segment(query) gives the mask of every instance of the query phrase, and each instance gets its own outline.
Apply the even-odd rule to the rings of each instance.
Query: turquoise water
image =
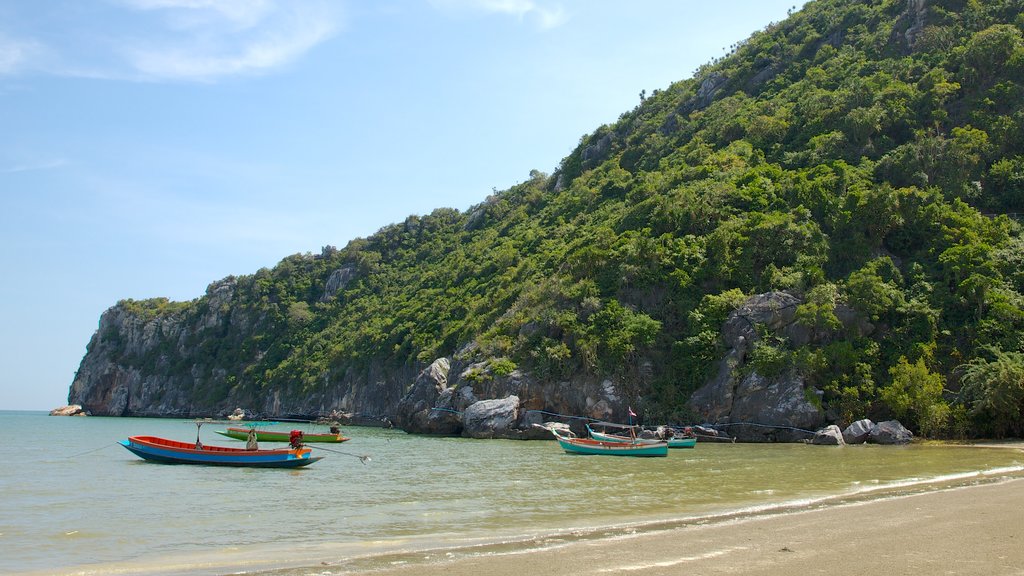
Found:
[[[292,566],[294,574],[342,574],[325,567],[412,550],[447,549],[498,542],[511,542],[610,525],[638,525],[770,508],[782,504],[810,504],[828,497],[864,495],[910,486],[925,490],[931,482],[969,482],[1022,474],[1024,455],[1021,451],[918,445],[904,447],[713,444],[701,443],[693,450],[673,450],[668,458],[648,459],[566,455],[554,443],[424,437],[374,428],[343,428],[352,441],[323,447],[351,454],[319,452],[327,458],[299,471],[162,465],[143,461],[115,443],[129,435],[148,434],[183,440],[195,439],[195,424],[177,419],[77,418],[48,417],[45,413],[0,411],[0,457],[5,464],[0,468],[0,573],[91,574],[235,573]],[[204,444],[243,445],[215,434],[216,425],[205,425],[201,433]],[[356,455],[371,456],[364,466]]]

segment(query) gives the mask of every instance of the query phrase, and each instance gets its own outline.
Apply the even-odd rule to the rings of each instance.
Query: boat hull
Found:
[[[286,468],[304,467],[323,458],[319,456],[311,456],[310,448],[265,450],[249,450],[216,446],[205,446],[198,450],[193,444],[151,436],[133,436],[119,442],[124,447],[138,456],[148,461],[170,464],[190,464],[243,467]]]
[[[695,448],[697,439],[693,437],[674,437],[665,441],[653,439],[637,439],[636,442],[643,443],[654,443],[667,442],[669,448],[675,449],[678,448]],[[588,431],[593,439],[606,442],[611,442],[628,443],[632,441],[629,437],[598,432],[588,427]]]
[[[584,438],[568,438],[556,436],[557,441],[565,452],[571,454],[594,455],[632,456],[643,457],[662,457],[668,455],[668,444],[664,442],[648,443],[610,442]]]
[[[302,441],[305,443],[341,443],[350,439],[339,434],[325,433],[304,433]],[[290,441],[290,432],[286,432],[262,430],[256,429],[257,440],[265,442],[282,442],[286,443]],[[235,439],[244,440],[248,439],[249,428],[230,427],[226,430],[216,430],[215,432],[221,435]]]
[[[697,438],[693,437],[686,437],[682,438],[672,438],[668,440],[669,448],[694,448],[697,442]]]

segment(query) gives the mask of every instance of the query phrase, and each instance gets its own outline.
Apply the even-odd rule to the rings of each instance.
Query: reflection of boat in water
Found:
[[[152,436],[132,436],[119,443],[135,454],[146,460],[171,464],[194,464],[249,467],[293,468],[306,466],[320,460],[323,456],[311,456],[311,449],[303,447],[295,449],[290,448],[250,450],[246,449],[216,446],[205,446],[199,443],[189,443]]]
[[[693,436],[671,436],[665,440],[640,438],[635,433],[635,427],[627,425],[604,422],[599,422],[587,425],[587,429],[591,437],[596,440],[611,442],[621,442],[626,443],[630,442],[651,443],[667,442],[669,448],[693,448],[696,446],[697,438]],[[606,428],[611,428],[619,430],[633,429],[632,434],[614,433],[608,432]],[[593,426],[606,427],[605,431],[594,430]]]
[[[339,430],[338,432],[318,433],[303,432],[302,439],[303,443],[338,443],[347,441],[351,438],[344,437]],[[286,443],[290,441],[290,431],[284,431],[260,430],[256,427],[256,440],[266,442],[281,442]],[[229,427],[225,430],[215,430],[216,433],[235,439],[247,440],[249,432],[252,428],[246,427]]]
[[[650,442],[628,441],[624,442],[616,441],[604,441],[591,438],[578,438],[552,428],[555,438],[566,453],[574,454],[597,455],[632,456],[651,457],[668,456],[668,443],[658,441]]]

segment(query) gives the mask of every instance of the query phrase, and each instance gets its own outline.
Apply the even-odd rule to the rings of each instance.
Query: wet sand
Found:
[[[432,575],[461,576],[521,576],[621,574],[643,576],[695,574],[792,575],[825,574],[832,576],[878,574],[1024,575],[1024,478],[1000,481],[787,512],[736,518],[702,525],[685,525],[664,530],[583,539],[515,553],[494,553],[443,560],[412,561],[362,573],[386,576]]]

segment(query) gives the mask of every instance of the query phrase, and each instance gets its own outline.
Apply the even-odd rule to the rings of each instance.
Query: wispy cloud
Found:
[[[326,3],[306,1],[279,4],[269,0],[123,0],[125,4],[137,10],[154,13],[168,34],[156,40],[136,40],[120,47],[125,57],[139,73],[151,79],[210,81],[225,76],[261,73],[287,64],[330,37],[335,32],[336,18]]]
[[[0,166],[0,173],[8,174],[15,173],[37,171],[48,170],[57,168],[67,165],[66,161],[62,159],[56,159],[32,163],[22,164],[4,167]]]
[[[125,56],[141,74],[156,79],[211,81],[224,76],[259,73],[281,66],[297,58],[332,35],[335,25],[325,6],[308,3],[297,3],[282,7],[268,6],[266,2],[255,2],[233,10],[231,2],[211,7],[205,2],[191,2],[164,0],[134,0],[146,4],[175,5],[163,9],[171,12],[167,21],[179,34],[171,41],[127,45],[123,47]]]
[[[0,33],[0,74],[10,74],[18,71],[25,67],[33,58],[43,51],[43,47],[37,42],[29,40],[21,40],[7,37]]]
[[[542,29],[550,29],[558,27],[568,20],[568,13],[558,4],[549,5],[533,0],[430,0],[431,4],[436,8],[448,11],[473,11],[513,16],[521,21],[532,20]]]
[[[44,15],[35,10],[24,18],[36,22],[37,29],[27,28],[23,35],[33,40],[16,40],[0,35],[0,74],[12,74],[29,70],[57,75],[144,81],[182,81],[214,82],[224,77],[267,73],[294,61],[332,36],[340,25],[340,11],[336,5],[326,0],[108,0],[101,10],[54,10]]]
[[[274,3],[270,0],[120,0],[120,3],[129,8],[144,11],[163,11],[168,17],[168,24],[185,29],[206,25],[213,23],[218,26],[228,22],[240,29],[250,28],[258,25],[270,14],[274,11]]]

